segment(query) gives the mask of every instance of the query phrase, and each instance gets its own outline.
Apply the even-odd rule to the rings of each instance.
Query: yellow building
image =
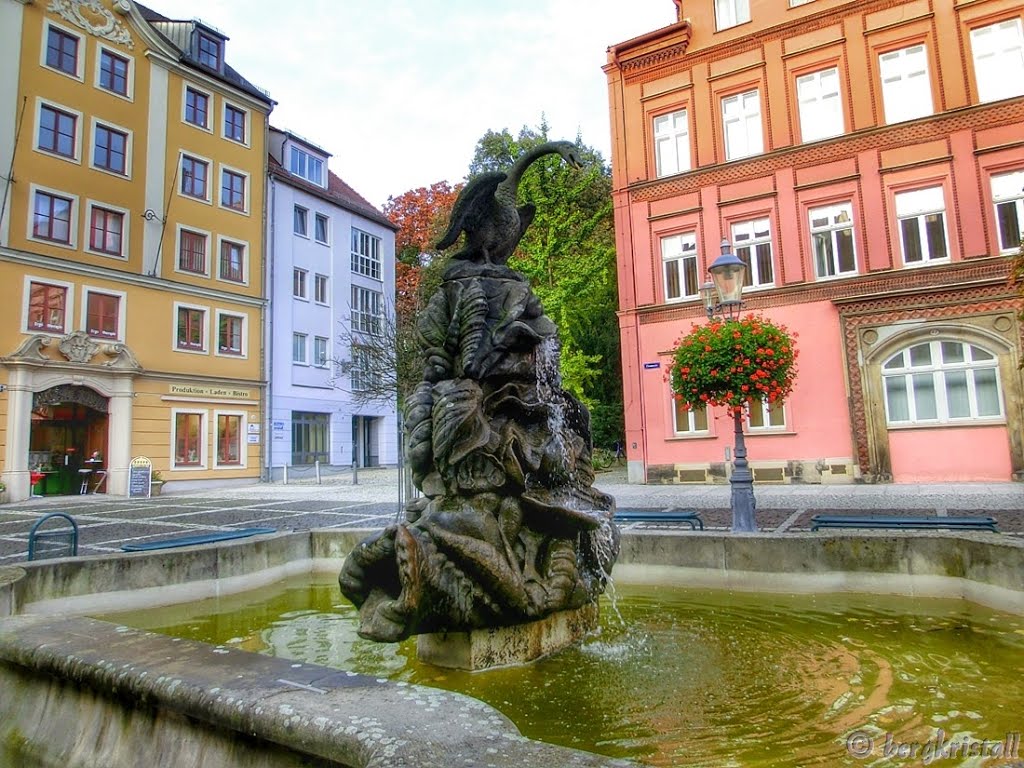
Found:
[[[198,21],[174,21],[128,0],[0,0],[0,388],[0,458],[9,501],[29,497],[31,483],[42,475],[36,492],[77,493],[84,488],[127,495],[129,464],[133,456],[146,455],[165,480],[178,487],[256,478],[260,474],[264,393],[261,327],[265,307],[263,273],[267,119],[274,102],[225,63],[226,35]]]

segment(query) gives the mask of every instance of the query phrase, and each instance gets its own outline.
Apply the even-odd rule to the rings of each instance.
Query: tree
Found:
[[[1024,298],[1024,232],[1022,232],[1018,251],[1011,257],[1009,278],[1010,284],[1016,288],[1018,296]],[[1018,318],[1024,322],[1024,307],[1018,313]],[[1024,355],[1019,365],[1019,368],[1024,369]]]
[[[585,167],[575,170],[555,156],[544,158],[529,167],[519,184],[520,198],[536,205],[537,214],[508,265],[526,275],[548,314],[558,325],[562,346],[560,365],[564,387],[585,402],[591,410],[594,445],[609,446],[622,438],[622,385],[617,315],[617,285],[610,171],[599,152],[583,143],[579,135],[575,140]],[[550,139],[544,119],[536,130],[524,126],[515,138],[506,128],[500,132],[488,131],[477,143],[469,175],[508,169],[523,152]]]
[[[458,184],[453,187],[448,181],[439,181],[429,186],[407,191],[396,197],[389,197],[382,210],[393,223],[400,227],[396,235],[396,257],[399,262],[415,266],[421,263],[421,255],[434,252],[434,243],[439,239],[462,185]]]

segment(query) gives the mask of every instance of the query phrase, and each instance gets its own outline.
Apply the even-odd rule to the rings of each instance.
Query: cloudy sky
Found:
[[[171,18],[200,18],[228,34],[227,61],[247,78],[269,91],[277,103],[271,123],[302,135],[332,152],[331,168],[378,208],[391,196],[444,179],[454,183],[464,177],[477,140],[488,130],[517,132],[524,125],[536,126],[545,115],[553,138],[575,139],[577,132],[609,160],[610,151],[606,75],[601,71],[608,46],[675,22],[674,0],[290,0],[146,0],[147,5]]]

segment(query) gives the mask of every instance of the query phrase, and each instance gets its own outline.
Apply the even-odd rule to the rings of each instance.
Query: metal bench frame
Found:
[[[674,510],[669,510],[647,512],[636,510],[617,511],[614,516],[614,521],[618,523],[639,522],[650,522],[659,523],[676,522],[689,524],[692,530],[704,530],[704,523],[697,510]]]
[[[184,547],[237,539],[276,532],[275,528],[257,527],[214,532],[170,538],[132,544],[122,545],[121,550],[128,552],[139,552],[170,548]]]
[[[927,530],[934,529],[969,530],[985,530],[998,533],[996,520],[990,516],[928,517],[841,515],[815,515],[811,520],[811,532],[823,529],[858,528],[894,530],[913,529]]]

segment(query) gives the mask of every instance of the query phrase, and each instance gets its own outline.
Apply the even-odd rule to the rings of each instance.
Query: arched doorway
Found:
[[[87,489],[96,488],[107,452],[109,399],[87,386],[62,384],[33,394],[29,446],[29,470],[42,473],[43,477],[37,487],[37,493],[45,495],[79,494],[84,484]]]

